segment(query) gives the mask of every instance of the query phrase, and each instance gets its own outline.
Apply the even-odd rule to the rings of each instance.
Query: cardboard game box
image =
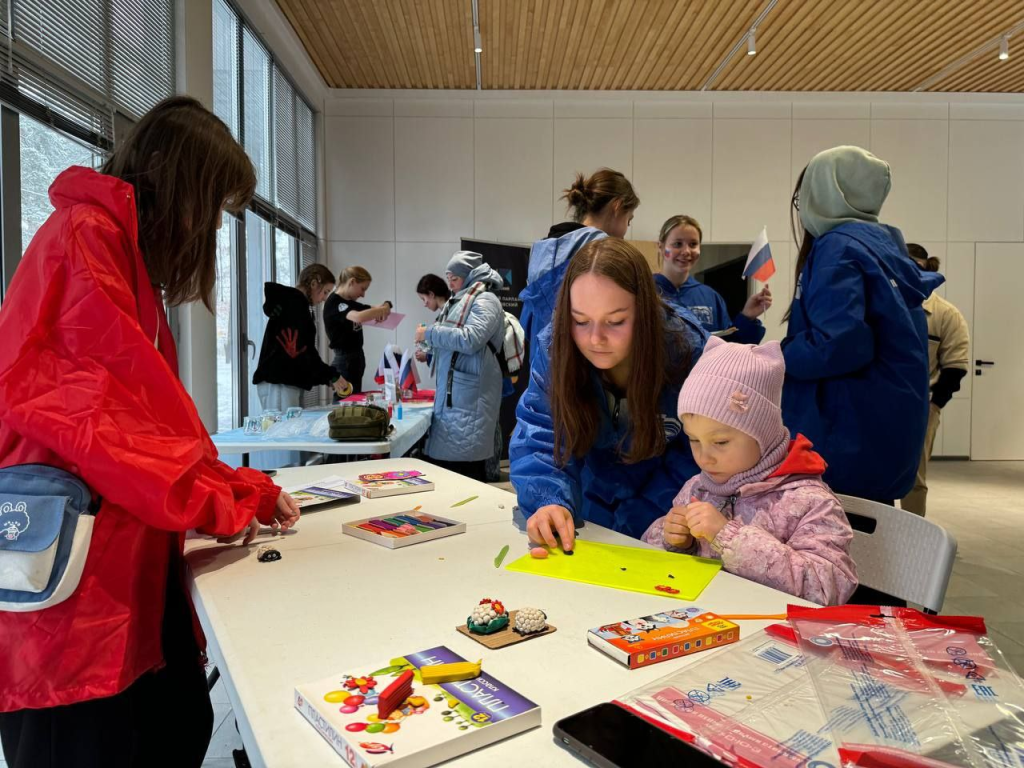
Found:
[[[443,645],[390,660],[387,666],[376,668],[368,666],[310,684],[297,686],[294,695],[294,706],[331,745],[347,764],[356,768],[376,768],[382,766],[409,768],[431,766],[542,724],[540,707],[483,670],[478,678],[424,686],[418,671],[420,667],[466,661]],[[414,672],[411,690],[396,710],[382,718],[379,712],[379,702],[388,687],[407,670]]]
[[[626,621],[621,621],[590,629],[588,633],[588,643],[631,669],[647,666],[712,648],[734,643],[739,639],[740,627],[696,606],[654,614]]]

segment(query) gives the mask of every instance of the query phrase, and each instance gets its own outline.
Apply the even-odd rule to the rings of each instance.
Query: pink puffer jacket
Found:
[[[694,498],[714,504],[729,521],[712,542],[697,538],[688,550],[680,550],[664,542],[665,517],[658,518],[641,537],[644,542],[673,551],[721,559],[726,571],[822,605],[845,604],[858,585],[856,566],[848,553],[853,531],[838,500],[821,478],[825,463],[803,435],[798,435],[781,465],[762,480],[743,485],[732,495],[719,495],[710,489],[715,484],[703,474],[690,478],[673,502],[677,506],[687,505]]]

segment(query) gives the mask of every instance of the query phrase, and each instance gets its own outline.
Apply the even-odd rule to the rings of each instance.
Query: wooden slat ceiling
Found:
[[[911,91],[923,86],[932,91],[1024,92],[1024,27],[1010,40],[1011,56],[1007,62],[997,60],[998,37],[1024,23],[1024,1],[1015,0],[778,0],[757,27],[757,56],[747,56],[743,37],[771,0],[478,0],[482,44],[481,75],[483,89],[656,90],[833,91]],[[339,88],[475,89],[471,0],[277,0],[329,86]],[[928,82],[973,51],[979,54],[934,82]]]

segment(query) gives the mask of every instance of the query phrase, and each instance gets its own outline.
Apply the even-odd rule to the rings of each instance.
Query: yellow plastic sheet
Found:
[[[689,601],[695,600],[721,568],[721,561],[678,554],[660,550],[590,542],[576,539],[574,554],[568,557],[560,548],[550,550],[548,558],[539,559],[527,554],[505,566],[508,570],[586,583],[601,586],[654,595],[662,595]],[[656,588],[663,585],[680,591],[675,595]]]

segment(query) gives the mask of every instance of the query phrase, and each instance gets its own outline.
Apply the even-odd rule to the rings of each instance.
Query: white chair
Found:
[[[956,539],[940,526],[912,513],[877,502],[836,494],[848,516],[864,518],[875,521],[875,529],[870,533],[855,530],[850,554],[856,563],[861,584],[937,613],[941,610],[954,562],[957,546]]]

